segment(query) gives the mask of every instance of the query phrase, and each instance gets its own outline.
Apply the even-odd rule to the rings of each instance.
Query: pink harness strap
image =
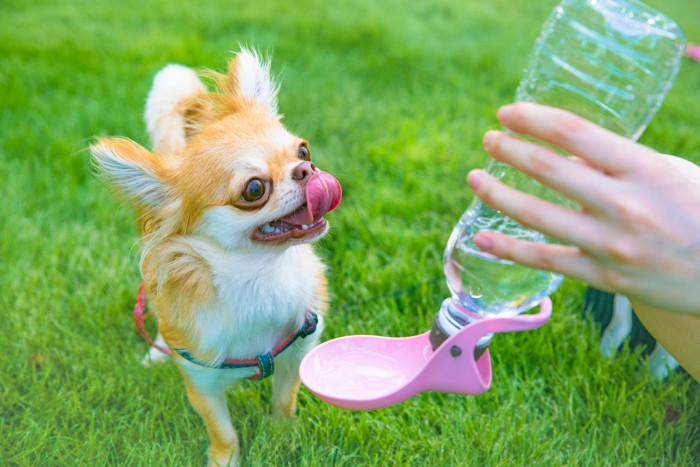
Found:
[[[171,350],[167,347],[162,346],[154,342],[148,335],[144,326],[144,322],[147,317],[144,312],[145,308],[146,298],[145,285],[143,280],[140,285],[134,308],[134,318],[135,324],[142,338],[151,346],[168,355],[171,355]]]

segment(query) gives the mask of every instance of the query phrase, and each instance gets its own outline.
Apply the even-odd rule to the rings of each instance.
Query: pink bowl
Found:
[[[470,324],[442,344],[437,350],[433,351],[428,338],[429,332],[411,337],[397,338],[366,335],[346,336],[323,343],[310,352],[301,363],[300,376],[307,388],[319,398],[337,407],[354,410],[372,410],[397,404],[421,392],[432,391],[461,394],[479,394],[487,390],[491,383],[491,361],[488,349],[478,360],[474,360],[474,350],[479,339],[489,333],[521,331],[537,328],[547,322],[551,315],[551,301],[547,298],[541,304],[537,314],[485,318]]]

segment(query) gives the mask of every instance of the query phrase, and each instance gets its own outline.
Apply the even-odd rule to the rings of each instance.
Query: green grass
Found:
[[[325,339],[357,332],[403,336],[425,331],[447,290],[441,279],[440,257],[449,232],[472,197],[463,182],[468,169],[482,165],[481,134],[496,126],[495,109],[512,98],[528,50],[555,1],[536,2],[435,0],[430,2],[376,1],[329,2],[321,0],[289,2],[79,1],[66,2],[5,0],[0,5],[0,310],[0,465],[203,465],[207,440],[203,425],[187,403],[181,378],[171,363],[147,370],[138,364],[146,347],[132,325],[131,309],[139,280],[137,237],[131,210],[115,201],[107,188],[94,178],[85,146],[96,135],[124,135],[146,144],[142,110],[153,74],[168,62],[220,69],[239,42],[273,53],[273,70],[282,76],[280,104],[287,126],[311,141],[316,163],[340,179],[345,195],[341,207],[329,217],[334,230],[317,248],[328,264],[333,303]],[[632,352],[605,360],[597,350],[596,329],[579,315],[583,284],[567,280],[553,298],[556,310],[550,324],[535,332],[497,336],[493,344],[493,388],[478,398],[426,393],[391,409],[357,413],[335,409],[301,390],[299,416],[293,426],[273,421],[269,414],[269,384],[244,383],[230,392],[231,412],[241,439],[244,465],[637,465],[697,465],[700,458],[700,385],[681,372],[663,383],[651,381]],[[700,64],[686,61],[673,89],[642,141],[664,151],[700,160],[699,115]],[[700,42],[696,0],[652,1],[679,20],[690,38]]]

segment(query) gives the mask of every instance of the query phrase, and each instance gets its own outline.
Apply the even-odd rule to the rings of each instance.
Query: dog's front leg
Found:
[[[239,453],[239,445],[236,432],[232,425],[226,401],[225,387],[215,387],[205,390],[197,387],[186,377],[187,392],[191,404],[204,421],[210,438],[209,459],[209,466],[236,466]]]
[[[290,355],[291,358],[279,359],[277,365],[272,386],[272,410],[273,416],[288,418],[293,416],[296,411],[297,396],[300,385],[299,371],[299,367],[301,359],[294,355]]]
[[[301,382],[299,374],[299,370],[300,364],[304,356],[319,342],[323,328],[323,318],[319,315],[315,333],[303,339],[299,339],[286,351],[278,356],[272,388],[272,410],[273,416],[287,418],[294,416],[296,411],[298,393]]]

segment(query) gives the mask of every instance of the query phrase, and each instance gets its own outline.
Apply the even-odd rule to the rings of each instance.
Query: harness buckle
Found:
[[[275,365],[274,358],[271,352],[268,352],[257,356],[257,364],[259,371],[259,379],[262,380],[274,374],[275,369]]]
[[[304,338],[314,333],[317,329],[318,317],[315,312],[311,312],[304,325],[302,329],[299,330],[299,337]]]

